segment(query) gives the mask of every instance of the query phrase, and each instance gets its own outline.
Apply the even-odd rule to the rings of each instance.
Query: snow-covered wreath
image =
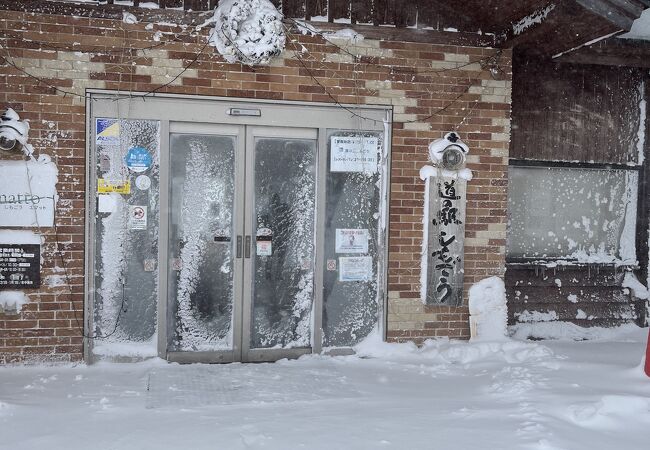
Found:
[[[267,64],[271,58],[281,53],[286,43],[286,38],[282,21],[282,16],[269,0],[221,0],[211,21],[216,25],[210,36],[210,41],[229,63],[240,62],[247,65]]]

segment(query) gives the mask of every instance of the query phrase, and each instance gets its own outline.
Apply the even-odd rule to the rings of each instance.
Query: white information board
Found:
[[[368,253],[368,229],[336,229],[335,248],[336,253],[356,253],[363,254]]]
[[[345,136],[331,136],[330,172],[357,172],[376,173],[378,169],[378,159],[379,143],[377,137]]]
[[[367,281],[372,280],[373,271],[372,268],[372,257],[368,256],[363,256],[361,257],[339,257],[339,281],[343,282],[360,281]]]

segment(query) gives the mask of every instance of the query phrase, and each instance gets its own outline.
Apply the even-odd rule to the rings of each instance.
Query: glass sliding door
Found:
[[[232,350],[234,346],[235,260],[234,248],[235,236],[235,155],[237,140],[236,136],[229,136],[171,133],[170,138],[170,202],[168,251],[169,255],[168,282],[170,317],[171,351],[214,352]]]
[[[250,179],[254,181],[253,228],[253,272],[250,341],[250,348],[311,348],[311,329],[314,275],[315,181],[316,140],[256,137],[254,141],[254,174]]]

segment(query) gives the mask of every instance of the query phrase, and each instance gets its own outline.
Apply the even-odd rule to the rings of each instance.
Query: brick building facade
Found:
[[[510,121],[511,59],[510,51],[493,49],[485,37],[456,33],[426,32],[425,40],[404,29],[397,38],[383,40],[369,32],[360,42],[332,40],[336,46],[317,35],[290,34],[285,51],[267,67],[251,67],[226,63],[206,41],[209,28],[195,29],[206,18],[195,13],[167,12],[170,22],[186,23],[180,26],[148,21],[145,13],[138,24],[126,24],[119,17],[89,7],[80,9],[78,16],[22,10],[1,10],[0,107],[11,107],[31,123],[30,141],[38,153],[49,154],[59,169],[55,227],[31,230],[44,236],[42,255],[42,288],[25,291],[30,301],[20,311],[0,310],[0,363],[80,360],[83,356],[84,291],[87,149],[86,89],[100,89],[121,92],[150,92],[235,98],[389,106],[393,111],[391,155],[388,255],[387,306],[384,317],[387,340],[423,342],[426,338],[443,336],[469,338],[468,308],[425,304],[421,296],[421,247],[423,232],[424,183],[419,177],[419,169],[428,162],[427,144],[454,129],[469,147],[468,166],[475,174],[468,184],[464,259],[465,306],[467,288],[485,277],[504,274]]]

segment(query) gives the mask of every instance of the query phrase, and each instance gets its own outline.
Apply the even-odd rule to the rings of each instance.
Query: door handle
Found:
[[[240,235],[239,234],[236,238],[236,258],[241,258],[242,256],[242,236]]]
[[[249,235],[248,234],[245,238],[245,258],[250,258],[251,254],[251,236]]]

